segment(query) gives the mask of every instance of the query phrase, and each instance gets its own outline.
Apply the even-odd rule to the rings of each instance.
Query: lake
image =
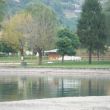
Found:
[[[48,98],[65,97],[71,97],[88,96],[109,96],[110,94],[110,79],[108,78],[81,78],[69,76],[63,76],[65,77],[57,76],[41,76],[43,77],[39,76],[0,76],[0,101],[13,101],[20,100],[35,99]]]

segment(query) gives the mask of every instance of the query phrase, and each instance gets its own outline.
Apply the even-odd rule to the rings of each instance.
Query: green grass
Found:
[[[96,61],[93,61],[92,64],[88,64],[88,62],[86,61],[74,62],[76,61],[65,61],[63,65],[61,62],[54,62],[51,64],[47,64],[49,63],[45,62],[40,66],[39,66],[35,64],[31,64],[27,66],[30,67],[37,67],[50,68],[72,68],[70,69],[75,68],[110,68],[110,61],[98,61],[100,62]]]
[[[20,57],[16,56],[3,56],[5,57],[0,57],[0,61],[1,63],[4,62],[19,62]]]
[[[43,58],[43,63],[40,67],[38,64],[38,58],[35,56],[26,56],[25,58],[25,62],[27,62],[27,66],[25,67],[29,68],[27,67],[40,68],[110,68],[110,61],[93,61],[92,64],[88,64],[88,61],[81,61],[77,62],[73,61],[65,61],[63,65],[61,62],[62,61],[54,61],[54,62],[50,64],[46,63],[48,62],[48,60],[45,56],[45,58]],[[0,63],[18,63],[22,62],[20,60],[20,57],[18,56],[7,56],[3,57],[0,57]],[[13,64],[13,66],[17,67],[21,67],[21,65],[15,65]]]
[[[0,63],[4,63],[2,62],[7,63],[11,62],[9,63],[15,63],[13,62],[17,63],[21,62],[20,57],[21,56],[3,56],[5,57],[0,57]],[[36,63],[37,61],[37,57],[35,56],[25,56],[25,61],[29,63]]]

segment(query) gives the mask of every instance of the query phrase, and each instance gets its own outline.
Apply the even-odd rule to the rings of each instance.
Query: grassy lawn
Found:
[[[77,61],[79,62],[73,61],[65,61],[63,65],[61,62],[62,61],[53,61],[52,63],[48,63],[48,59],[47,58],[43,58],[43,63],[40,67],[37,62],[38,62],[38,58],[35,56],[26,56],[25,59],[26,63],[27,61],[27,66],[25,67],[31,67],[36,68],[34,67],[41,68],[39,67],[46,68],[110,68],[110,61],[93,61],[91,65],[87,63],[89,62],[87,61]],[[0,63],[20,63],[21,61],[20,62],[20,57],[18,56],[7,56],[3,57],[0,57]],[[16,65],[12,64],[16,67],[21,67],[21,66],[20,64]]]
[[[51,64],[46,63],[41,66],[38,66],[37,67],[48,67],[51,68],[49,67],[54,68],[110,68],[110,61],[99,61],[101,62],[93,61],[93,62],[90,66],[90,63],[89,65],[87,61],[82,61],[78,62],[72,61],[65,61],[63,65],[61,62],[57,62],[49,63]],[[30,65],[30,67],[36,67],[35,65]]]
[[[0,57],[0,63],[20,63],[21,62],[20,57],[21,56],[6,56],[4,57]],[[35,56],[25,56],[25,61],[29,63],[36,63],[37,61],[37,57]]]

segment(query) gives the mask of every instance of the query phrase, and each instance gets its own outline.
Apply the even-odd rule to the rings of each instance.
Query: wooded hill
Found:
[[[65,27],[67,27],[71,29],[72,30],[76,30],[77,21],[80,13],[81,11],[81,5],[83,1],[84,0],[7,0],[7,7],[8,11],[7,16],[11,16],[17,12],[21,10],[26,8],[27,6],[37,3],[43,3],[52,8],[56,14],[61,24]]]

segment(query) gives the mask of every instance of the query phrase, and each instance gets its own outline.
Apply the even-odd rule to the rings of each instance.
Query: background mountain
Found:
[[[77,21],[81,11],[81,5],[83,1],[84,0],[42,0],[44,3],[50,6],[51,6],[58,16],[61,24],[65,27],[67,27],[71,29],[72,30],[76,30]]]
[[[28,6],[32,4],[36,4],[34,3],[39,2],[46,4],[46,5],[51,7],[54,11],[58,17],[59,20],[61,24],[65,27],[71,28],[70,29],[75,31],[76,29],[77,21],[81,11],[81,5],[84,0],[7,0],[7,4],[8,14],[6,15],[11,16],[23,9],[24,9]]]

